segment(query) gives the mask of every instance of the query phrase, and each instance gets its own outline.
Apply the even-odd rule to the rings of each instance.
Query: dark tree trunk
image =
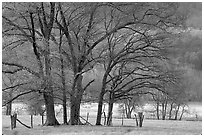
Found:
[[[110,71],[111,70],[107,70],[106,73],[105,73],[103,78],[101,91],[99,95],[98,106],[97,117],[96,121],[96,125],[101,125],[102,110],[103,102],[103,97],[106,91],[105,88],[106,90],[106,81],[108,74]]]
[[[158,121],[160,119],[159,114],[159,105],[160,105],[158,101],[157,102],[156,110],[157,116]]]
[[[63,95],[63,120],[64,124],[67,124],[67,108],[66,101],[67,103],[66,99],[66,95]],[[63,94],[64,94],[64,93],[63,92]]]
[[[64,124],[68,124],[67,121],[67,107],[66,102],[67,104],[66,95],[66,89],[65,78],[64,67],[64,63],[62,55],[62,47],[61,49],[62,42],[62,38],[61,29],[60,31],[60,37],[59,50],[60,54],[61,68],[61,73],[62,83],[63,97],[63,120]]]
[[[173,107],[173,101],[170,106],[169,116],[169,120],[171,120]]]
[[[50,5],[49,23],[46,19],[47,18],[46,14],[47,15],[44,9],[44,4],[45,3],[41,2],[41,8],[42,8],[41,12],[38,12],[38,18],[40,29],[43,35],[43,42],[42,40],[44,47],[44,53],[42,54],[44,58],[41,58],[41,57],[37,49],[35,38],[35,29],[33,17],[32,14],[34,13],[30,13],[30,16],[32,29],[33,49],[39,64],[39,69],[41,76],[41,77],[43,80],[42,87],[44,90],[43,95],[45,103],[46,109],[46,114],[47,118],[45,123],[44,125],[48,126],[59,125],[59,124],[55,116],[54,103],[54,98],[52,86],[51,66],[50,51],[50,47],[49,42],[54,22],[55,16],[55,3],[51,2]],[[43,61],[40,60],[43,59]]]
[[[46,110],[46,115],[47,117],[46,121],[44,125],[48,126],[59,125],[58,121],[56,120],[54,106],[54,98],[52,86],[51,68],[51,67],[49,55],[49,45],[48,41],[45,41],[46,48],[48,52],[47,53],[45,56],[45,71],[44,84],[45,90],[43,94],[45,102]]]
[[[175,114],[175,116],[174,120],[177,120],[179,110],[180,106],[180,103],[177,107]]]
[[[103,103],[103,95],[104,97],[103,93],[100,93],[99,99],[98,102],[98,109],[97,114],[96,125],[101,125],[102,109]]]
[[[162,107],[162,120],[165,120],[164,107],[164,102],[161,103]]]
[[[130,119],[131,117],[131,112],[129,110],[127,113],[127,118]]]
[[[12,101],[6,105],[6,115],[11,115],[12,109]],[[12,94],[14,90],[12,90],[14,89],[10,90],[8,96],[9,94],[9,100],[12,100],[13,97]],[[13,84],[13,80],[10,79],[11,84]]]
[[[165,113],[164,120],[166,117],[167,111],[167,107],[168,103],[169,102],[165,101],[165,105],[164,108],[165,106],[164,111],[164,115]]]
[[[108,126],[112,125],[112,114],[114,99],[114,92],[112,93],[110,93],[109,100],[109,106],[108,111],[107,124]]]
[[[126,112],[126,116],[129,120],[131,117],[131,113],[133,109],[132,107],[131,109],[130,102],[127,98],[125,105]]]
[[[70,110],[70,124],[73,125],[80,125],[81,124],[80,119],[80,102],[82,102],[78,99],[74,97],[71,97],[70,107],[71,105]]]
[[[181,120],[183,116],[185,108],[185,104],[182,108],[182,110],[179,120]]]
[[[12,109],[12,101],[6,105],[6,115],[11,115]],[[10,91],[9,92],[9,98],[11,101],[12,97],[12,94],[13,90],[12,90]]]
[[[165,120],[166,116],[167,105],[167,101],[163,101],[165,102],[162,102],[162,120]]]
[[[56,120],[54,108],[54,103],[53,94],[51,91],[50,93],[46,92],[42,95],[44,95],[45,104],[46,108],[46,121],[44,125],[46,126],[50,126],[59,125],[58,121]]]
[[[82,83],[83,76],[82,75],[78,75],[77,80],[74,82],[77,82],[73,84],[72,93],[70,97],[70,124],[73,125],[81,125],[82,123],[80,121],[80,106],[83,94]],[[76,87],[76,91],[75,89]]]
[[[103,99],[104,95],[106,92],[106,82],[109,72],[110,74],[111,69],[110,64],[112,63],[109,62],[107,69],[103,77],[102,84],[102,86],[101,91],[99,95],[98,106],[98,110],[97,114],[96,125],[101,125],[101,119],[102,113]]]
[[[134,108],[134,106],[130,107],[132,108],[129,108],[127,115],[128,120],[129,119],[132,118],[131,115]]]
[[[6,106],[6,115],[11,115],[12,107],[12,101],[10,104],[9,102]]]
[[[110,102],[109,104],[108,115],[107,120],[107,124],[108,126],[112,125],[112,114],[113,106],[113,102]]]
[[[105,111],[103,111],[104,117],[104,125],[106,125],[106,120],[107,120],[106,116]]]
[[[127,105],[125,101],[124,106],[125,104],[125,112],[127,118],[128,116]]]
[[[138,112],[139,122],[139,127],[142,127],[143,122],[144,118],[143,112]]]
[[[43,95],[44,97],[46,109],[46,114],[47,118],[45,123],[44,125],[48,126],[59,125],[58,121],[56,120],[54,106],[54,98],[52,86],[51,68],[50,55],[49,43],[49,39],[47,38],[46,38],[45,39],[43,42],[46,48],[46,54],[44,55],[45,59],[45,70],[44,75],[45,73],[44,80],[44,86],[45,90]]]
[[[110,68],[110,64],[109,62],[108,68],[105,73],[103,77],[102,86],[101,91],[99,95],[98,104],[98,109],[96,121],[96,125],[101,125],[101,119],[102,113],[103,101],[103,97],[106,92],[106,82],[108,75],[111,70]]]

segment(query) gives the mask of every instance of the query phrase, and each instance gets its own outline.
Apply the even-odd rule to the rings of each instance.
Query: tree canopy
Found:
[[[64,123],[74,125],[81,124],[80,119],[80,105],[82,101],[98,101],[98,114],[96,124],[100,124],[103,100],[107,100],[110,104],[122,99],[133,98],[139,94],[155,94],[155,92],[161,92],[168,95],[176,94],[175,90],[183,94],[182,90],[188,91],[192,98],[188,100],[200,100],[201,88],[202,58],[201,41],[200,8],[199,3],[161,3],[135,2],[131,3],[127,2],[81,2],[77,3],[73,2],[49,2],[51,3],[39,2],[26,3],[22,2],[3,2],[2,7],[2,58],[3,88],[3,95],[8,96],[7,91],[11,94],[9,98],[5,97],[5,105],[10,103],[17,98],[26,94],[34,95],[39,94],[44,100],[47,118],[46,125],[54,125],[59,124],[54,115],[54,103],[62,101],[64,106],[64,119],[66,116],[66,112],[67,98],[70,103],[70,121],[64,120]]]

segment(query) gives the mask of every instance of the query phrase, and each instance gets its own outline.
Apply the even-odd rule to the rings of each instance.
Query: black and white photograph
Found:
[[[1,96],[2,101],[1,118],[1,135],[202,135],[202,2],[190,1],[183,2],[169,1],[157,2],[129,1],[66,1],[60,2],[44,1],[40,2],[22,1],[15,2],[3,1],[1,5],[2,16],[1,56],[2,60],[1,70],[2,80],[1,85],[2,89]]]

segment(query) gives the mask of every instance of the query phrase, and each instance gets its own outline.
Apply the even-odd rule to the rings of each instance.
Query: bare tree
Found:
[[[21,45],[26,42],[30,42],[32,44],[32,48],[34,55],[36,59],[38,71],[34,71],[30,68],[25,66],[21,64],[15,63],[3,62],[4,65],[14,66],[18,68],[17,71],[25,70],[29,72],[38,78],[41,82],[41,87],[39,88],[43,94],[46,107],[46,111],[47,119],[45,125],[54,125],[59,124],[55,117],[54,108],[54,103],[52,85],[51,71],[50,52],[50,40],[51,32],[53,27],[55,11],[55,3],[50,3],[50,8],[49,6],[50,13],[46,13],[48,6],[43,3],[33,3],[35,4],[27,3],[29,4],[23,3],[9,3],[4,6],[5,12],[3,13],[10,12],[17,16],[12,17],[6,16],[7,14],[3,15],[3,20],[9,27],[3,30],[3,35],[8,36],[14,36],[19,39],[9,44],[9,45],[17,43],[17,46]],[[28,9],[16,11],[16,9],[21,7],[24,6]],[[43,46],[39,46],[38,43],[39,37],[42,41]],[[30,10],[29,7],[33,7]],[[36,37],[37,34],[37,39]]]
[[[122,33],[122,29],[131,30],[135,33],[138,31],[128,26],[136,24],[143,25],[147,22],[141,22],[146,20],[146,16],[152,16],[147,12],[151,11],[149,10],[143,14],[135,16],[136,11],[132,11],[133,15],[124,10],[129,6],[131,10],[138,6],[142,7],[149,4],[142,4],[136,3],[132,5],[127,3],[123,4],[117,3],[82,3],[74,4],[70,3],[65,5],[60,3],[58,5],[57,23],[64,33],[68,41],[69,53],[68,53],[74,75],[74,79],[71,94],[71,124],[79,124],[79,116],[80,104],[83,93],[83,89],[81,86],[82,74],[90,69],[90,64],[93,64],[94,59],[91,58],[92,53],[96,47],[103,46],[102,42],[106,42],[106,38],[110,36],[120,30]],[[138,32],[143,36],[143,40],[145,39],[143,33],[147,32],[143,30],[145,32]],[[106,20],[105,28],[101,26],[104,26],[102,20]],[[100,102],[98,107],[102,108],[102,104]],[[68,13],[66,9],[70,10]],[[102,95],[99,97],[102,98]],[[155,24],[151,24],[152,26]]]
[[[132,118],[132,113],[135,109],[136,110],[137,107],[139,107],[143,106],[142,96],[138,94],[139,95],[136,95],[132,97],[128,98],[123,101],[124,103],[125,113],[127,118]]]
[[[105,32],[109,35],[110,28],[114,28],[115,23],[120,25],[120,18],[118,19],[119,16],[124,18],[128,16],[129,17],[124,24],[119,27],[117,31],[113,33],[106,38],[106,48],[99,49],[104,53],[100,53],[106,61],[104,61],[105,66],[104,67],[106,71],[103,77],[102,87],[101,92],[99,96],[98,109],[97,120],[96,124],[100,125],[101,114],[103,101],[103,97],[108,91],[112,92],[110,91],[116,92],[111,89],[107,87],[108,79],[112,79],[111,78],[110,74],[117,65],[121,66],[125,62],[131,62],[136,66],[140,66],[135,70],[139,69],[143,71],[149,71],[152,65],[146,66],[145,65],[144,61],[148,62],[148,64],[152,64],[158,62],[157,59],[165,59],[165,45],[169,44],[173,35],[171,31],[167,29],[173,27],[178,27],[181,22],[176,22],[179,20],[172,20],[175,15],[176,17],[176,12],[177,6],[169,4],[165,5],[159,4],[157,5],[157,9],[155,9],[154,4],[147,3],[141,4],[136,3],[134,6],[138,8],[141,8],[140,12],[131,11],[129,10],[127,15],[123,8],[128,5],[117,5],[116,3],[117,10],[112,9],[105,11],[111,16],[105,19],[104,24]],[[161,17],[162,11],[167,11],[167,14]],[[149,23],[148,19],[153,19],[155,20]],[[148,85],[154,85],[154,87],[159,86],[152,83]],[[121,96],[125,96],[125,92],[122,92]],[[130,91],[135,88],[131,88],[131,90],[126,90],[126,93]],[[114,92],[111,96],[116,96]],[[129,22],[131,19],[136,21]],[[145,75],[141,73],[136,75]],[[118,75],[119,79],[122,78]],[[176,11],[172,11],[173,8]],[[164,16],[165,20],[162,19]]]

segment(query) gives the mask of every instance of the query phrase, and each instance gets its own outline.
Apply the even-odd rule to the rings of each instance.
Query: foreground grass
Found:
[[[111,135],[122,135],[126,134],[135,135],[139,134],[144,135],[156,134],[165,135],[173,134],[176,135],[193,135],[197,134],[198,135],[202,133],[202,122],[200,121],[172,121],[164,120],[166,121],[156,120],[144,120],[143,128],[135,127],[135,123],[134,119],[126,119],[124,122],[124,126],[121,126],[121,120],[119,119],[114,119],[113,124],[114,125],[110,127],[104,126],[76,126],[62,125],[54,127],[43,127],[39,125],[41,123],[37,123],[40,119],[41,118],[37,117],[33,120],[38,121],[34,123],[34,127],[35,128],[31,129],[26,128],[19,124],[17,124],[17,128],[13,130],[10,129],[10,120],[8,116],[3,116],[2,119],[2,130],[3,134],[16,135],[69,135],[88,135],[92,134],[97,135],[106,135],[104,134]],[[22,116],[18,116],[22,121],[28,125],[29,125],[29,117],[26,118]],[[90,119],[90,122],[94,123],[95,119]]]

